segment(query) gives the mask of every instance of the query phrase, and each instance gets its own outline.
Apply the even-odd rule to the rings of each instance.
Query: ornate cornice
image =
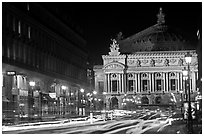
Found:
[[[124,69],[125,67],[125,65],[119,62],[112,62],[107,64],[102,68],[105,69]]]
[[[126,57],[126,55],[102,55],[102,58],[105,59],[125,59]]]
[[[129,59],[130,58],[134,58],[139,56],[144,57],[142,56],[147,57],[155,57],[159,58],[157,57],[162,57],[167,58],[165,57],[170,57],[174,58],[172,57],[182,56],[184,57],[185,56],[187,52],[189,52],[194,56],[196,55],[197,57],[196,50],[184,50],[182,51],[158,51],[142,52],[135,52],[137,53],[127,55]]]

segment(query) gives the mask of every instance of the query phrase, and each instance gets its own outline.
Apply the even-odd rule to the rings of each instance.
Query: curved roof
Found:
[[[118,41],[120,48],[120,52],[123,53],[131,53],[143,51],[167,51],[182,50],[187,47],[189,46],[189,44],[186,39],[181,32],[174,28],[167,26],[164,19],[165,15],[162,13],[162,9],[160,8],[159,14],[156,16],[158,17],[157,24],[154,25],[142,31],[123,40]]]

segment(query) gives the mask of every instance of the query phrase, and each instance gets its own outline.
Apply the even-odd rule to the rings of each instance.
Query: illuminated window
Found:
[[[29,25],[28,30],[28,37],[30,40],[31,36],[31,27]]]
[[[18,33],[21,34],[21,23],[22,22],[18,21]]]
[[[141,79],[142,83],[141,81],[142,88],[142,91],[147,92],[149,89],[149,78],[147,73],[142,73],[141,75]]]
[[[30,9],[29,3],[27,3],[27,11],[31,10]]]
[[[129,73],[131,74],[128,74],[128,91],[133,91],[134,89],[134,78],[133,74]]]
[[[155,80],[156,78],[155,83],[155,90],[157,91],[161,91],[162,89],[163,82],[162,75],[161,73],[156,73],[155,76]]]
[[[176,73],[171,72],[169,75],[170,77],[168,78],[170,78],[169,82],[170,80],[169,85],[171,91],[175,91],[177,87],[177,83],[178,81],[177,80]]]

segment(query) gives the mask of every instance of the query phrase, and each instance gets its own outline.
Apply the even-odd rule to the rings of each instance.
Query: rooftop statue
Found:
[[[119,49],[119,44],[116,43],[118,42],[114,39],[112,39],[110,40],[114,43],[110,44],[110,51],[112,52],[109,52],[109,55],[119,55],[120,54]]]

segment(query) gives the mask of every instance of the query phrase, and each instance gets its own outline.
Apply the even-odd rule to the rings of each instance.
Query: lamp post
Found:
[[[183,91],[181,89],[180,93],[181,101],[181,113],[182,115],[182,111],[183,101],[183,94],[182,96]]]
[[[96,105],[95,105],[94,101],[93,101],[94,110],[97,110],[95,109],[96,108]],[[97,93],[96,91],[93,91],[93,94],[95,96]],[[95,100],[93,99],[93,100]]]
[[[185,94],[185,101],[188,101],[187,92],[187,83],[188,75],[188,71],[184,66],[183,73],[184,86]]]
[[[190,93],[191,95],[190,90],[190,64],[192,59],[192,55],[188,52],[187,53],[185,56],[185,60],[188,66],[187,67],[187,72],[186,71],[185,69],[183,72],[183,73],[185,77],[187,73],[187,76],[187,83],[186,90],[188,90],[188,97],[186,99],[188,98],[188,119],[187,123],[188,122],[187,124],[189,133],[193,133],[193,128],[191,110],[191,98]]]
[[[81,101],[82,105],[81,103],[82,107],[81,105],[82,109],[82,116],[85,115],[84,100],[84,94],[85,90],[83,88],[81,89],[80,90],[81,94],[82,92],[82,101],[81,99],[82,103]]]

